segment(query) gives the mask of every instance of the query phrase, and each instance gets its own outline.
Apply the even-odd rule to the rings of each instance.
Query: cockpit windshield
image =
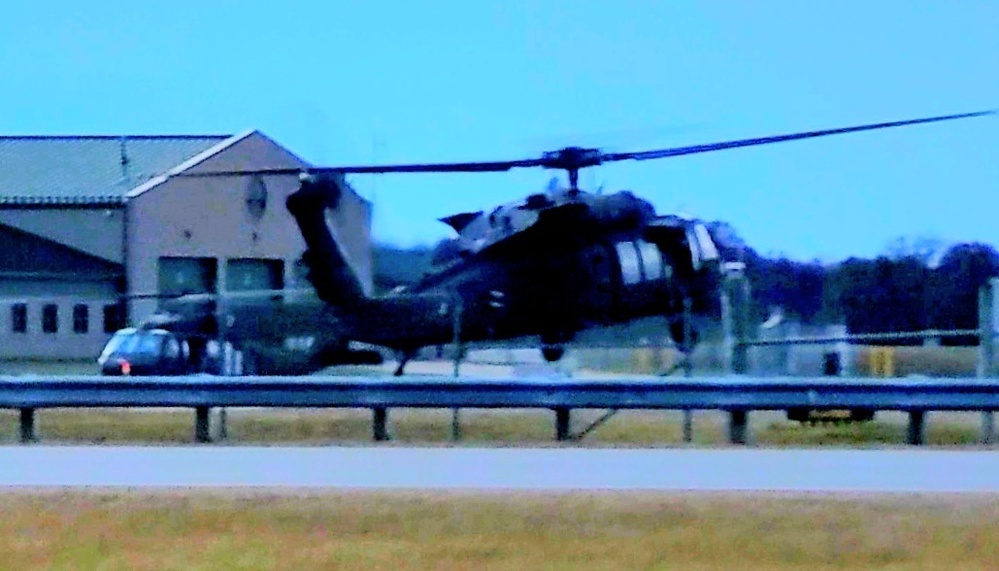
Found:
[[[131,355],[142,355],[155,356],[161,353],[167,335],[161,331],[126,329],[115,333],[106,345],[101,355],[101,359],[106,360],[112,353],[121,353]]]

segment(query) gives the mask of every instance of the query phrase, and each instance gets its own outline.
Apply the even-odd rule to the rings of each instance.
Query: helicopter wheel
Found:
[[[555,362],[560,360],[564,356],[565,350],[564,346],[558,345],[544,345],[541,349],[543,358],[548,362]]]

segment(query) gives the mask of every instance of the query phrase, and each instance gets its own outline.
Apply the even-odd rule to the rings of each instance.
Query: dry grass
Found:
[[[952,571],[999,569],[999,500],[995,497],[938,497],[896,496],[837,498],[823,496],[594,494],[339,493],[329,494],[190,492],[111,493],[97,492],[10,493],[0,496],[0,546],[3,569],[171,570],[260,569],[459,569],[492,570],[567,569],[813,570],[857,569],[870,570],[945,569]]]
[[[180,410],[139,411],[110,409],[40,410],[36,420],[39,440],[51,443],[190,443],[193,439],[194,411]],[[372,439],[371,412],[364,410],[269,410],[244,409],[228,411],[229,444],[297,443],[306,445],[369,444]],[[846,425],[803,425],[787,421],[782,413],[750,413],[752,443],[761,446],[874,446],[905,443],[907,417],[897,413],[880,413],[875,422]],[[554,442],[554,418],[549,411],[519,410],[461,410],[460,417],[462,444],[500,446],[549,445]],[[677,411],[622,411],[572,446],[682,446],[682,415]],[[450,410],[393,409],[388,418],[394,444],[450,444],[452,415]],[[927,416],[926,444],[941,446],[969,446],[978,444],[980,417],[974,414],[932,413]],[[722,412],[694,412],[693,443],[704,447],[727,444],[727,417]],[[12,411],[0,411],[0,443],[16,441],[17,415]],[[587,410],[573,412],[572,432],[580,433],[604,412]]]

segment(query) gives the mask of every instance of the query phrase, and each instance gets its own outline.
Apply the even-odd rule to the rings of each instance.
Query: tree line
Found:
[[[785,315],[806,324],[845,324],[850,333],[908,332],[929,329],[949,330],[978,328],[978,291],[990,277],[999,276],[999,253],[990,245],[978,242],[960,243],[946,247],[938,241],[927,239],[898,239],[882,254],[873,258],[852,257],[835,264],[796,261],[783,257],[762,256],[736,237],[728,224],[712,223],[713,231],[730,237],[723,254],[728,260],[742,255],[752,293],[754,318],[764,319],[774,307],[780,307]],[[978,339],[972,336],[942,338],[942,345],[975,345]],[[892,341],[885,344],[923,344],[921,339]]]
[[[797,320],[804,324],[845,324],[850,333],[908,332],[929,329],[974,329],[978,327],[978,290],[990,277],[999,276],[999,253],[990,245],[976,242],[955,244],[948,247],[937,241],[928,239],[896,240],[883,254],[873,258],[852,257],[834,264],[789,259],[785,256],[764,256],[743,241],[728,223],[715,222],[708,225],[712,235],[716,236],[724,259],[744,261],[752,295],[752,313],[755,323],[763,322],[778,306],[787,318]],[[414,282],[430,267],[431,247],[402,248],[379,243],[373,253],[375,290],[387,291],[398,285]],[[974,345],[977,338],[967,336],[941,339],[943,345]],[[922,344],[918,340],[892,341],[891,344]]]

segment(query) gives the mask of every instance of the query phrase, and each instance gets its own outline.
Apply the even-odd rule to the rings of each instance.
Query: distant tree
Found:
[[[915,256],[894,260],[884,255],[874,260],[851,258],[835,268],[826,282],[830,292],[826,303],[841,312],[850,333],[880,333],[918,331],[926,327],[926,281],[929,271]],[[897,341],[886,342],[882,344],[918,344],[922,341],[913,340],[905,342]]]
[[[913,258],[919,261],[923,266],[934,267],[946,249],[945,242],[941,239],[928,235],[922,235],[914,237],[898,237],[889,242],[885,249],[885,256],[891,259],[896,260],[907,258]]]
[[[930,271],[926,264],[924,257],[911,255],[891,261],[890,284],[891,300],[888,309],[892,314],[891,325],[893,331],[903,332],[924,330],[929,327],[928,312],[928,282]],[[922,344],[922,340],[914,340],[910,344]]]
[[[991,277],[999,275],[999,253],[990,245],[979,243],[962,243],[952,247],[943,256],[938,267],[933,272],[930,283],[930,321],[934,327],[942,329],[973,329],[978,327],[978,290]],[[945,338],[942,342],[949,345],[970,345],[977,344],[976,337]]]

